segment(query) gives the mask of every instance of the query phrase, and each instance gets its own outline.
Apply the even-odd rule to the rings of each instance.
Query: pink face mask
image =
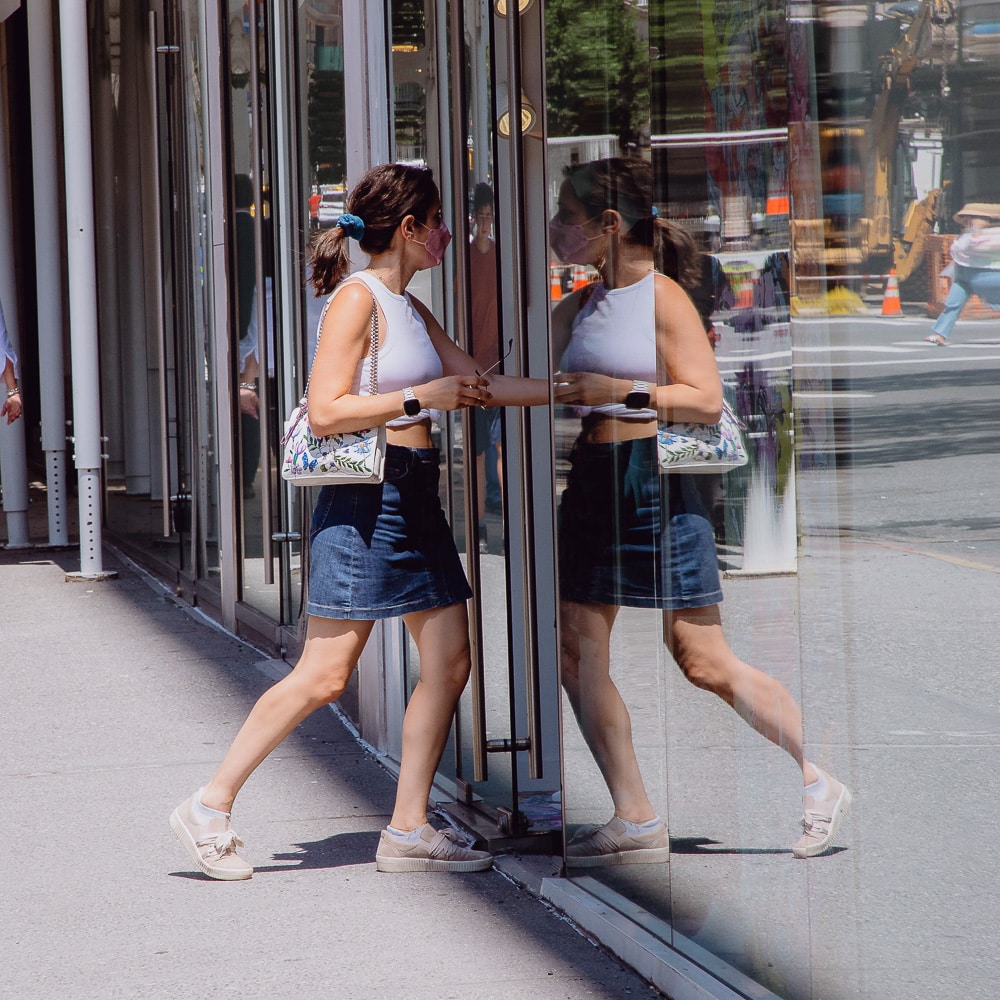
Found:
[[[432,229],[421,223],[416,223],[423,228],[428,229],[429,235],[425,242],[413,240],[425,248],[425,257],[422,269],[432,268],[441,264],[445,253],[451,241],[452,236],[446,224],[442,222],[438,228]]]
[[[551,249],[563,263],[575,263],[583,265],[591,264],[589,243],[602,237],[603,233],[589,238],[582,226],[577,224],[565,224],[556,216],[549,220],[549,238]]]

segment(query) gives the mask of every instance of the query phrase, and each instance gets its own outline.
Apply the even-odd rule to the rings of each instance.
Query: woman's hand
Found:
[[[0,412],[0,418],[6,416],[7,424],[11,424],[21,416],[22,410],[22,402],[20,392],[18,391],[7,397]]]
[[[259,398],[256,389],[249,386],[241,385],[239,391],[239,406],[240,412],[254,418],[259,418]]]
[[[447,411],[461,409],[471,406],[486,406],[493,397],[488,388],[488,380],[480,376],[464,374],[462,375],[451,375],[414,387],[414,392],[423,408]]]
[[[622,380],[592,372],[557,372],[554,377],[554,399],[556,403],[597,406],[623,402],[625,393],[621,387],[625,384]]]

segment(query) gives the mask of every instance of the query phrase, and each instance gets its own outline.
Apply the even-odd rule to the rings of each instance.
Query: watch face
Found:
[[[408,416],[414,416],[418,415],[421,409],[421,403],[415,398],[406,398],[403,405],[404,413]]]
[[[650,402],[650,392],[633,391],[627,394],[625,401],[626,408],[631,409],[643,409],[648,407]]]

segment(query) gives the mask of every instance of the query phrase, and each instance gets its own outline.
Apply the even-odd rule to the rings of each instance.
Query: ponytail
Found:
[[[309,260],[310,269],[309,280],[317,296],[329,295],[340,281],[349,273],[351,263],[347,243],[348,237],[345,229],[338,225],[321,233],[313,244]]]

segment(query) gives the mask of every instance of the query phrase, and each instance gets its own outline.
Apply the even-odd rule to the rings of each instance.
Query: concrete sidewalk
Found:
[[[104,564],[120,576],[104,583],[65,583],[64,574],[79,568],[78,553],[4,552],[0,552],[4,705],[0,744],[0,838],[5,868],[0,889],[0,997],[72,1000],[116,998],[307,998],[335,996],[361,1000],[477,1000],[615,998],[662,995],[576,932],[570,924],[496,871],[475,875],[384,875],[373,868],[377,837],[390,812],[394,782],[329,711],[316,712],[255,773],[238,804],[234,822],[257,873],[249,882],[217,883],[196,872],[166,823],[171,809],[209,776],[256,698],[272,682],[259,667],[260,654],[212,626],[110,556]]]

